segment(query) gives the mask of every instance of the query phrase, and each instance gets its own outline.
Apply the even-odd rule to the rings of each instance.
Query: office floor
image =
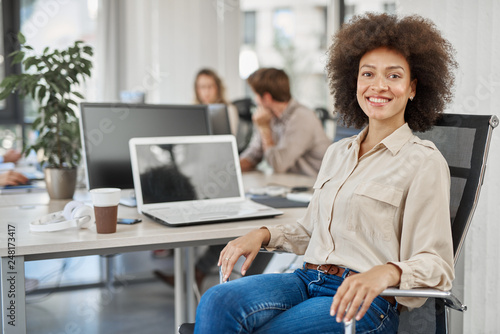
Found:
[[[167,272],[173,272],[173,259],[171,255],[161,256],[154,256],[153,252],[137,252],[118,255],[110,259],[116,275],[115,284],[109,288],[105,287],[96,287],[81,289],[65,289],[64,287],[75,285],[89,285],[105,280],[106,266],[106,259],[96,256],[28,262],[26,264],[27,291],[34,290],[26,296],[27,332],[34,334],[88,334],[139,333],[143,334],[174,333],[174,289],[152,275],[153,269],[161,268]],[[53,288],[61,285],[64,288]]]
[[[163,282],[155,281],[110,289],[102,288],[94,288],[82,290],[61,292],[54,293],[41,302],[32,302],[41,296],[34,295],[27,298],[27,333],[46,334],[78,333],[87,334],[139,333],[143,334],[174,333],[174,292],[173,288],[166,286]]]
[[[152,270],[141,273],[123,274],[119,277],[134,278],[130,281],[119,279],[113,288],[94,288],[66,291],[59,291],[48,294],[40,293],[27,295],[27,332],[31,334],[126,334],[130,333],[153,334],[165,334],[174,333],[174,289],[151,275]],[[98,261],[92,258],[84,260],[76,258],[63,265],[71,269],[65,273],[65,283],[87,283],[99,276],[98,271]],[[275,256],[268,266],[265,272],[273,272],[282,271],[291,264],[295,266],[302,261],[289,254],[280,254]],[[50,262],[39,261],[39,263],[27,264],[26,277],[30,277],[51,265]],[[203,290],[218,283],[218,277],[215,273],[204,281]],[[173,262],[164,260],[160,268],[167,272],[172,270]],[[136,265],[144,261],[140,254],[135,254],[132,260]],[[120,260],[117,267],[124,267],[123,263],[131,260]],[[61,266],[61,262],[54,262],[51,269]],[[52,282],[45,282],[46,286],[52,284],[56,275],[52,274]],[[153,264],[158,266],[158,261],[154,260]],[[40,285],[44,285],[43,280]]]

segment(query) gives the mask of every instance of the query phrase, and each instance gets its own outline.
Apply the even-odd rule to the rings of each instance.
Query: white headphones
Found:
[[[45,215],[30,223],[30,230],[37,232],[49,232],[62,230],[74,227],[83,228],[88,228],[92,226],[95,220],[94,215],[94,209],[78,201],[71,201],[65,206],[63,211],[56,212],[46,215]]]

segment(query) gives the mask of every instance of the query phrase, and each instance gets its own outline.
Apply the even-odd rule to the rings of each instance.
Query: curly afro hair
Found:
[[[326,66],[330,90],[334,98],[334,108],[340,115],[340,119],[346,126],[363,127],[368,123],[368,118],[359,106],[356,96],[359,63],[363,55],[369,51],[382,47],[386,47],[394,50],[405,56],[411,71],[411,80],[417,79],[417,93],[415,99],[407,104],[405,112],[405,120],[413,131],[424,131],[431,128],[453,96],[452,90],[455,78],[454,71],[458,66],[454,58],[455,51],[450,43],[443,37],[432,22],[422,17],[415,15],[399,18],[395,15],[371,13],[359,16],[355,16],[349,23],[344,25],[333,37],[333,42],[328,51],[328,62]]]

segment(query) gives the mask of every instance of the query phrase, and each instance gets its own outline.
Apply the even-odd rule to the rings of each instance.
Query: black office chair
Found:
[[[346,126],[341,119],[337,118],[333,118],[336,124],[333,142],[337,142],[339,140],[353,136],[358,134],[363,129],[358,129],[351,126]]]
[[[431,130],[416,135],[421,138],[433,141],[447,161],[450,169],[451,181],[450,213],[451,219],[454,254],[454,260],[456,264],[476,207],[485,172],[487,158],[493,129],[498,126],[499,121],[496,116],[444,114]],[[416,332],[411,324],[418,324],[418,333],[448,333],[448,308],[463,311],[467,309],[452,292],[432,289],[417,289],[403,290],[395,288],[388,288],[381,295],[385,296],[429,298],[423,306],[410,312],[402,312],[400,319],[399,332],[404,333]],[[194,324],[186,324],[180,327],[179,333],[184,334],[191,333],[194,328]],[[345,334],[355,333],[355,321],[346,324]]]
[[[327,126],[328,122],[334,122],[335,124],[334,131],[333,142],[337,142],[341,139],[353,136],[358,134],[362,129],[358,129],[351,126],[346,126],[340,118],[336,116],[332,116],[332,115],[327,109],[320,107],[314,109],[317,116],[320,120],[325,131],[329,131]]]
[[[500,122],[496,116],[444,114],[433,129],[422,133],[416,133],[421,138],[433,141],[447,161],[450,169],[451,181],[450,214],[451,218],[454,256],[454,263],[456,264],[476,208],[484,176],[492,131]],[[395,288],[385,289],[381,295],[385,296],[429,298],[423,306],[410,312],[402,312],[400,319],[399,332],[410,333],[415,331],[411,324],[418,324],[418,333],[448,333],[448,309],[454,309],[462,312],[467,309],[452,292],[432,289],[418,289],[402,290]],[[346,325],[345,333],[355,333],[355,322]]]
[[[238,152],[240,153],[244,151],[248,145],[252,136],[253,128],[252,118],[252,114],[256,106],[251,98],[244,98],[230,102],[237,108],[239,117],[238,128],[236,135],[236,137],[238,148]]]
[[[314,111],[321,122],[324,129],[326,129],[326,125],[328,121],[334,121],[334,119],[330,113],[326,108],[320,107],[318,107],[314,109]]]

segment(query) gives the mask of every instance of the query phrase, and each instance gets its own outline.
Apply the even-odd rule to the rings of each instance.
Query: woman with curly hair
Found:
[[[344,333],[344,322],[355,318],[357,333],[397,333],[400,309],[420,307],[424,301],[416,298],[383,297],[379,294],[388,287],[414,288],[429,287],[445,290],[450,289],[454,277],[452,241],[449,211],[450,178],[447,163],[432,142],[419,139],[413,132],[430,129],[451,98],[456,64],[451,46],[430,21],[418,16],[402,17],[384,14],[367,14],[355,18],[338,31],[330,48],[327,69],[336,109],[346,124],[364,128],[359,135],[339,141],[329,147],[314,186],[314,195],[304,216],[293,224],[262,227],[228,243],[221,253],[219,262],[226,281],[240,255],[247,258],[241,269],[243,275],[261,247],[304,254],[304,266],[292,273],[261,275],[243,278],[213,287],[202,297],[197,311],[195,333]]]

